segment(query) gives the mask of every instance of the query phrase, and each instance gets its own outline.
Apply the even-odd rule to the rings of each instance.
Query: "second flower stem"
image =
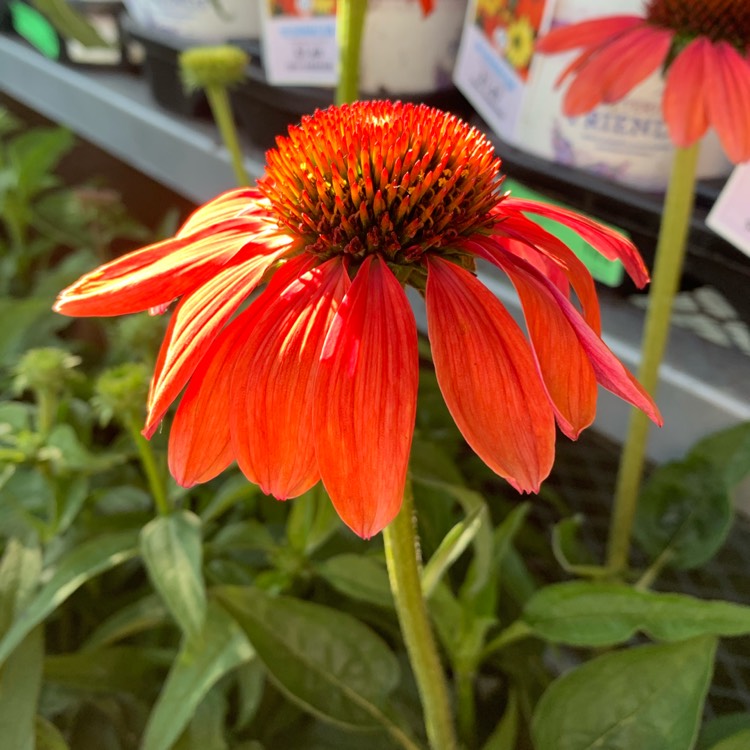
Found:
[[[157,465],[155,456],[150,443],[142,435],[134,418],[128,417],[124,420],[128,431],[136,446],[143,469],[157,510],[160,515],[168,515],[171,509],[167,496],[165,483]]]
[[[411,485],[407,481],[402,508],[396,518],[383,532],[387,565],[390,583],[404,640],[421,699],[429,744],[432,750],[455,750],[457,746],[446,679],[437,649],[421,587],[419,550],[416,532],[416,522]]]
[[[245,186],[250,184],[250,180],[244,165],[241,148],[237,134],[228,94],[226,87],[219,85],[208,85],[205,90],[211,111],[225,145],[229,153],[238,186]]]
[[[661,222],[645,327],[638,378],[648,392],[654,395],[669,333],[672,307],[681,277],[694,201],[697,161],[699,146],[698,142],[690,146],[676,150]],[[627,568],[633,527],[645,461],[647,440],[650,426],[649,420],[643,412],[633,409],[630,414],[628,431],[620,461],[615,494],[615,503],[610,527],[607,565],[612,574],[619,575]]]

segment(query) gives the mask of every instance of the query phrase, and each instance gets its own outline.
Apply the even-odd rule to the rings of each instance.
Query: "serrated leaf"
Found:
[[[26,606],[14,621],[0,642],[0,663],[4,662],[7,657],[32,629],[40,623],[84,583],[99,574],[136,556],[137,552],[137,536],[134,531],[102,535],[79,545],[59,560],[52,568],[50,577],[28,602]]]
[[[383,563],[373,558],[354,554],[342,554],[330,558],[316,565],[314,570],[336,590],[353,599],[386,608],[392,609],[394,605],[387,572]]]
[[[314,603],[283,597],[272,597],[257,588],[243,587],[220,587],[213,592],[245,631],[272,679],[305,709],[330,720],[354,727],[371,727],[390,724],[383,711],[388,696],[399,682],[399,666],[395,656],[381,639],[367,627],[349,615]]]
[[[178,511],[166,516],[160,516],[154,519],[141,530],[140,539],[141,554],[151,581],[185,635],[192,638],[198,636],[202,629],[206,618],[206,595],[202,572],[202,548],[201,521],[196,515],[188,511]]]
[[[677,643],[642,646],[600,656],[555,680],[542,696],[534,712],[531,727],[535,750],[590,750],[594,748],[616,748],[646,750],[691,750],[695,741],[712,672],[717,641],[710,636]]]
[[[0,735],[3,747],[12,748],[16,750],[35,750],[35,720],[37,703],[42,680],[43,649],[44,645],[42,628],[35,628],[27,635],[10,656],[0,672]]]
[[[678,641],[704,635],[735,636],[750,633],[750,607],[722,601],[703,600],[681,594],[640,591],[622,584],[576,581],[548,586],[539,590],[527,603],[521,619],[538,636],[552,642],[576,646],[603,647],[625,642],[640,631],[657,640]]]
[[[723,476],[711,462],[698,455],[682,461],[672,462],[658,467],[645,486],[639,502],[634,529],[636,539],[646,552],[655,558],[668,549],[670,566],[681,569],[691,569],[705,564],[720,548],[728,535],[733,519],[733,504]]]
[[[143,739],[142,750],[168,750],[186,728],[199,705],[219,679],[254,656],[254,651],[242,629],[215,602],[208,605],[207,617],[204,629],[197,637],[186,640],[171,669],[157,701],[150,715]]]

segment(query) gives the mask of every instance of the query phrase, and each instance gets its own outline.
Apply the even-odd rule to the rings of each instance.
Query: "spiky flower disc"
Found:
[[[384,101],[362,102],[318,112],[290,130],[288,137],[277,138],[278,147],[267,154],[266,176],[258,182],[261,190],[268,196],[281,222],[306,250],[324,259],[338,255],[358,260],[377,253],[393,265],[418,265],[426,251],[450,247],[457,240],[493,223],[488,211],[499,202],[500,164],[489,141],[481,132],[452,115],[431,108]]]

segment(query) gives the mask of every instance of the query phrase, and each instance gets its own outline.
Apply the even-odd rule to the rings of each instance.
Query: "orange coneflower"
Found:
[[[729,158],[737,164],[750,158],[750,2],[746,0],[648,0],[643,16],[622,15],[598,18],[554,30],[538,42],[537,49],[545,54],[580,48],[584,50],[565,70],[559,81],[572,75],[574,79],[565,95],[564,110],[568,117],[583,114],[599,104],[616,102],[661,66],[666,70],[663,115],[672,139],[677,146],[686,147],[702,138],[709,126],[714,127]]]
[[[658,412],[649,397],[600,339],[598,303],[590,274],[565,245],[526,217],[526,213],[544,215],[571,227],[610,258],[620,258],[638,285],[647,282],[647,273],[634,245],[614,232],[570,211],[501,194],[500,162],[486,136],[454,116],[423,106],[386,102],[365,102],[317,112],[289,131],[267,155],[266,173],[255,188],[227,192],[194,212],[175,237],[124,256],[89,273],[62,293],[55,308],[68,315],[103,316],[162,308],[179,297],[155,368],[144,435],[150,436],[185,387],[170,433],[169,463],[176,481],[187,486],[213,478],[235,459],[247,477],[280,499],[298,496],[322,479],[342,519],[357,533],[368,538],[390,523],[400,507],[415,420],[418,370],[416,324],[404,287],[412,286],[424,295],[437,375],[446,403],[470,446],[495,471],[520,491],[536,491],[550,470],[554,456],[555,422],[572,438],[593,421],[598,382],[659,421]],[[525,311],[530,340],[472,271],[479,257],[505,271],[516,286]],[[265,290],[237,315],[250,293],[265,282]],[[570,301],[569,285],[576,292],[581,311]]]

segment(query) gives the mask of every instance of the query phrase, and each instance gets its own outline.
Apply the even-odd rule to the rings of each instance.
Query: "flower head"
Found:
[[[660,67],[665,71],[665,88],[662,102],[663,116],[675,145],[685,147],[702,138],[709,126],[714,127],[729,158],[736,163],[750,159],[750,4],[745,0],[649,0],[642,16],[609,16],[582,22],[552,31],[538,43],[537,49],[547,54],[581,48],[581,52],[565,70],[558,83],[570,76],[574,78],[564,98],[564,112],[570,117],[590,111],[599,104],[616,102]]]
[[[554,456],[555,422],[572,438],[593,421],[598,382],[660,421],[651,399],[600,340],[598,303],[590,274],[567,247],[528,218],[527,213],[545,215],[574,229],[610,258],[620,258],[639,286],[648,278],[636,249],[618,234],[568,210],[509,197],[501,192],[500,162],[485,136],[456,117],[424,106],[386,102],[363,102],[317,112],[290,130],[267,155],[267,170],[256,188],[230,191],[195,211],[175,237],[126,255],[87,274],[61,294],[55,309],[69,315],[116,315],[158,308],[178,297],[154,372],[144,434],[150,436],[184,387],[170,433],[169,462],[176,481],[187,486],[213,478],[235,460],[248,478],[281,500],[302,494],[321,478],[343,520],[357,533],[368,538],[389,523],[400,507],[415,420],[418,372],[416,324],[404,287],[412,286],[425,296],[429,334],[440,388],[459,428],[482,460],[520,491],[536,491],[550,470]],[[518,290],[527,320],[529,340],[502,305],[472,272],[480,258],[508,274]],[[266,288],[240,312],[249,294],[264,283]],[[570,300],[573,288],[581,310]]]

